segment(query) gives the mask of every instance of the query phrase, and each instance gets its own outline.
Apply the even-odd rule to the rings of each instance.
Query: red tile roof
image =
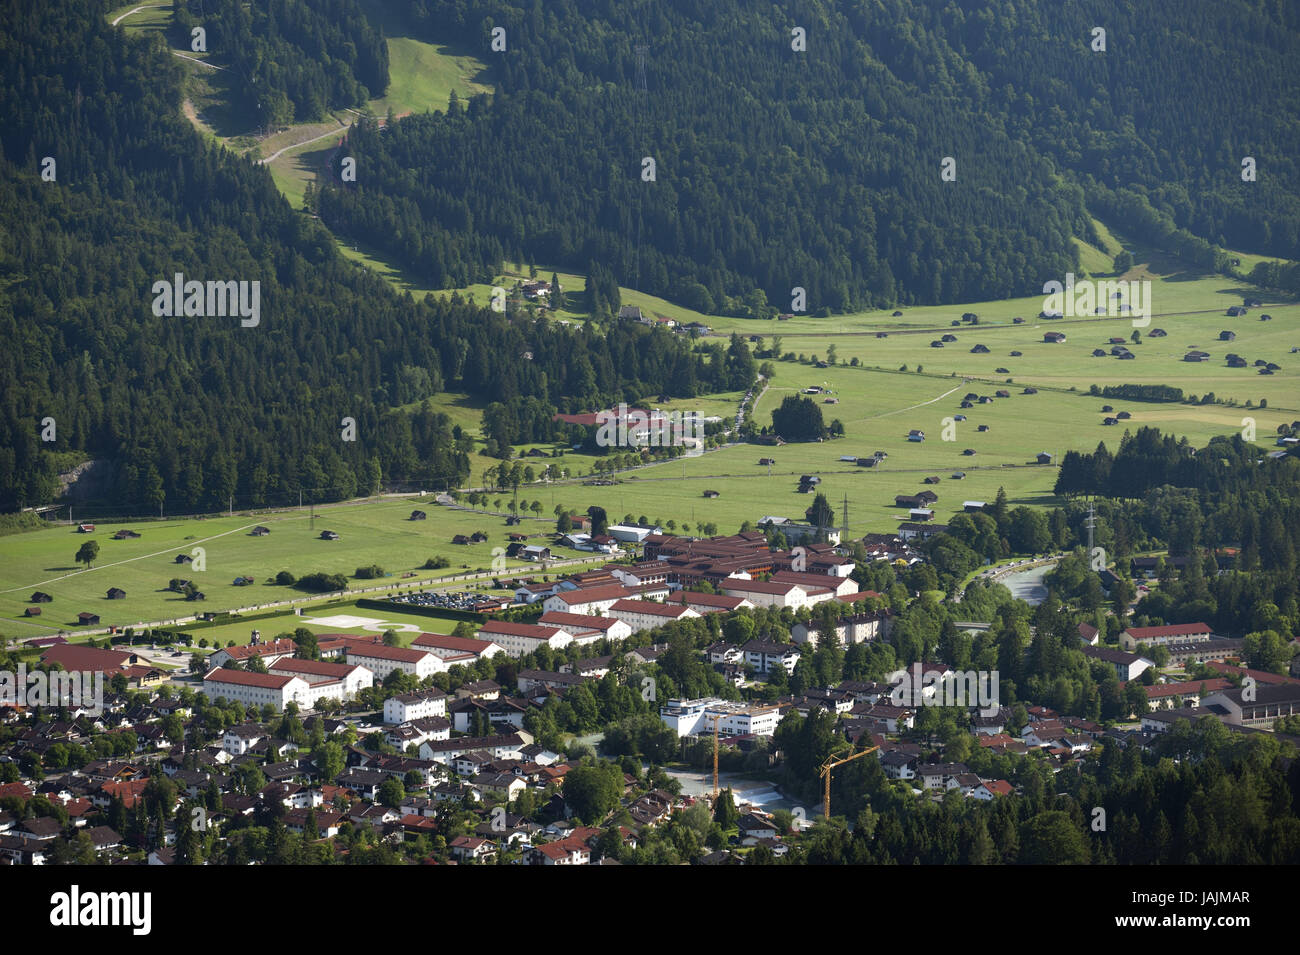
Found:
[[[550,611],[542,614],[539,620],[539,624],[559,627],[571,633],[582,631],[607,631],[621,622],[615,618],[610,617],[575,614],[559,611]]]
[[[299,678],[285,675],[265,674],[235,670],[224,668],[216,668],[204,678],[204,684],[211,683],[237,685],[275,689],[282,689],[290,680]]]
[[[81,671],[114,673],[129,666],[131,654],[123,651],[105,650],[77,644],[62,644],[48,648],[41,657],[43,663],[59,663],[68,671]]]
[[[411,647],[432,648],[456,651],[464,653],[480,654],[486,650],[488,642],[481,640],[434,633],[422,633],[412,642]]]
[[[613,600],[629,597],[632,593],[621,584],[606,584],[572,591],[565,591],[555,595],[563,602],[568,605],[578,605],[600,601]]]
[[[650,601],[627,599],[620,599],[611,606],[611,612],[636,613],[677,619],[689,613],[695,613],[690,607],[669,605]]]
[[[353,644],[348,646],[347,652],[349,657],[354,656],[408,663],[417,663],[427,657],[432,655],[428,650],[391,647],[381,644]]]
[[[1195,635],[1212,633],[1211,628],[1205,623],[1194,623],[1147,627],[1131,627],[1126,630],[1126,634],[1135,640],[1143,640],[1167,637]]]
[[[345,678],[358,668],[354,665],[315,661],[292,658],[285,658],[270,666],[270,670],[277,673],[306,674],[341,679]]]
[[[242,661],[257,656],[283,654],[293,654],[296,649],[296,645],[292,639],[284,639],[271,642],[223,648],[232,659]]]

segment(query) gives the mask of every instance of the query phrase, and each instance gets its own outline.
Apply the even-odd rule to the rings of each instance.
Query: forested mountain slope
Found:
[[[0,114],[6,117],[0,160],[0,430],[0,510],[50,501],[58,489],[51,451],[76,451],[109,460],[114,471],[106,503],[134,512],[223,509],[230,497],[245,505],[334,499],[366,492],[383,480],[446,486],[467,477],[467,444],[441,415],[392,410],[451,387],[494,401],[528,395],[556,405],[584,408],[666,390],[685,396],[717,387],[728,370],[666,332],[627,326],[607,335],[507,321],[506,316],[454,300],[416,302],[342,260],[321,224],[289,208],[265,170],[207,143],[181,116],[176,59],[150,42],[107,26],[99,0],[54,0],[37,6],[6,0],[0,48]],[[254,328],[229,315],[156,316],[153,284],[179,273],[188,281],[260,283],[260,320]],[[57,441],[40,440],[47,416],[55,421]],[[356,441],[342,440],[345,416],[356,421]]]
[[[1090,237],[1089,212],[1121,217],[1141,239],[1160,242],[1208,269],[1226,263],[1212,243],[1282,256],[1300,256],[1296,145],[1300,97],[1300,14],[1290,5],[1253,2],[1044,4],[1022,0],[876,0],[870,3],[801,2],[779,8],[728,0],[639,0],[635,2],[419,0],[416,13],[432,30],[487,50],[493,27],[504,31],[496,96],[404,122],[389,134],[357,128],[347,151],[358,161],[358,181],[323,191],[318,209],[331,228],[381,247],[437,285],[463,286],[488,268],[484,237],[500,241],[507,254],[584,270],[592,260],[610,266],[619,281],[705,311],[759,315],[765,302],[788,311],[794,285],[807,289],[809,310],[986,299],[1026,293],[1077,264],[1070,236]],[[635,46],[646,44],[645,91],[640,90]],[[1256,182],[1240,179],[1245,156],[1257,161]],[[956,182],[940,178],[943,157],[955,158]],[[641,181],[644,156],[655,159],[655,182]],[[1106,52],[1091,49],[1096,26],[1106,29]],[[806,30],[806,51],[792,50],[794,26]]]
[[[356,0],[269,0],[249,5],[238,0],[174,0],[171,43],[178,49],[193,49],[195,28],[202,30],[204,51],[237,75],[241,112],[258,117],[268,127],[320,119],[328,108],[362,106],[370,97],[382,95],[389,82],[388,50],[381,30],[366,19]]]

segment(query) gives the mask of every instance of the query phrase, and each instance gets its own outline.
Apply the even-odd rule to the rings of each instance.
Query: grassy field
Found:
[[[412,112],[446,109],[451,92],[455,90],[462,103],[472,95],[479,93],[491,94],[493,90],[489,66],[469,52],[424,42],[416,37],[411,23],[401,9],[402,5],[381,0],[363,0],[361,6],[370,21],[380,26],[387,40],[389,55],[390,86],[383,97],[371,100],[370,107],[379,117],[391,110],[397,117]]]
[[[492,567],[492,548],[505,546],[508,532],[536,533],[553,529],[553,524],[529,519],[508,530],[501,516],[459,511],[414,498],[386,499],[316,508],[315,528],[306,510],[259,515],[98,525],[95,534],[80,534],[67,525],[7,536],[0,558],[0,634],[28,637],[75,628],[79,611],[98,613],[104,626],[179,619],[201,612],[271,604],[311,596],[290,587],[265,584],[265,580],[283,569],[298,576],[317,571],[351,576],[357,567],[378,564],[393,577],[375,581],[351,580],[350,585],[359,588],[402,582],[403,573],[415,572],[410,584]],[[173,577],[193,580],[208,598],[202,602],[190,602],[164,588]],[[73,559],[79,547],[87,538],[100,542],[99,560],[87,571]],[[21,617],[32,592],[39,589],[55,597],[33,621]],[[204,548],[205,571],[174,563],[177,554],[192,554],[194,547]],[[454,546],[450,538],[480,530],[490,535],[486,543]],[[418,569],[430,556],[446,555],[452,566],[435,572]],[[140,539],[119,541],[110,538],[123,526],[140,532]],[[270,536],[253,537],[247,532],[258,523],[272,529]],[[105,594],[111,586],[126,590],[126,599],[108,600]],[[417,507],[429,514],[426,521],[408,521],[407,516]],[[338,542],[317,539],[323,528],[338,532]],[[521,488],[520,499],[541,497],[543,492]],[[234,586],[236,576],[253,576],[253,585]],[[507,567],[537,570],[535,565],[508,560]],[[579,553],[555,548],[556,556],[579,557]]]

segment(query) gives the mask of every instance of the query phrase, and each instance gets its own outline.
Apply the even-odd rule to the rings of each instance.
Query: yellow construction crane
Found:
[[[831,816],[830,811],[831,777],[833,769],[876,751],[879,747],[873,746],[867,749],[850,755],[841,759],[837,759],[833,756],[828,757],[821,767],[819,771],[825,782],[824,794],[824,817],[828,822]]]

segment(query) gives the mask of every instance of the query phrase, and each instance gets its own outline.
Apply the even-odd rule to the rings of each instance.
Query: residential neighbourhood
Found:
[[[1015,695],[948,703],[943,687],[964,675],[943,659],[916,665],[914,676],[889,671],[920,606],[897,582],[927,566],[927,555],[899,537],[871,534],[848,545],[811,541],[796,552],[771,543],[785,523],[767,518],[768,531],[690,539],[657,531],[637,535],[638,555],[575,573],[511,579],[512,598],[468,617],[451,633],[423,632],[398,642],[397,634],[285,633],[192,656],[190,674],[160,670],[130,643],[101,647],[42,640],[40,665],[102,673],[113,685],[102,707],[3,707],[0,856],[17,865],[72,860],[159,865],[261,858],[242,833],[283,826],[301,860],[322,861],[355,851],[382,860],[459,864],[587,865],[637,861],[678,827],[712,820],[694,861],[712,864],[797,859],[807,837],[791,819],[827,811],[818,772],[797,740],[817,726],[831,747],[832,812],[865,799],[863,786],[898,786],[913,799],[993,804],[1020,796],[1035,778],[1085,772],[1106,752],[1156,755],[1212,721],[1229,737],[1263,733],[1288,741],[1300,731],[1300,676],[1245,666],[1246,643],[1203,623],[1122,625],[1112,616],[1066,628],[1104,697],[1092,718],[1001,682]],[[948,618],[938,643],[999,660],[991,624],[969,616]],[[769,797],[747,803],[720,780],[742,770],[769,780]],[[1021,619],[1029,638],[1022,667],[1035,668],[1036,632],[1056,624],[1038,612]],[[1133,560],[1132,578],[1107,572],[1111,591],[1170,571]],[[199,834],[178,823],[194,808],[208,820]],[[993,597],[992,584],[977,579],[967,587]],[[901,503],[933,502],[930,491]]]

